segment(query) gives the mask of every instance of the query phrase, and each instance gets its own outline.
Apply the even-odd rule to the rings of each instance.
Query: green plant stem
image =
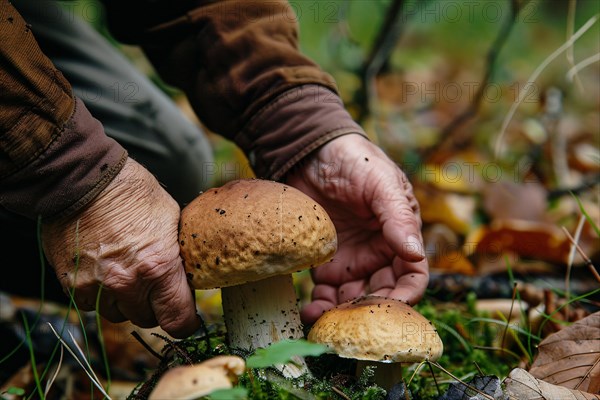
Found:
[[[26,339],[29,344],[30,361],[31,363],[32,371],[34,378],[37,392],[41,399],[45,398],[43,389],[42,391],[40,378],[37,369],[36,364],[35,353],[34,355],[33,345],[31,337],[31,333],[28,322],[27,323],[27,319],[23,314],[23,321],[26,335]]]

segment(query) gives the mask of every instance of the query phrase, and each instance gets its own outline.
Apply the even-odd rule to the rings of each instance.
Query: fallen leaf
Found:
[[[444,192],[431,186],[419,185],[414,188],[415,195],[420,204],[421,210],[421,216],[424,222],[429,223],[442,223],[446,225],[456,232],[464,234],[470,230],[474,224],[474,217],[477,206],[475,197],[470,196]]]
[[[473,250],[477,253],[490,256],[507,252],[513,252],[523,257],[566,264],[571,244],[559,227],[548,223],[511,219],[499,219],[494,221],[488,226],[484,226],[472,231],[466,239],[465,244],[467,255]]]
[[[582,390],[592,393],[600,393],[600,311],[599,311],[549,336],[538,345],[538,353],[529,372],[535,377],[551,383],[572,389]]]
[[[514,368],[504,382],[506,391],[510,399],[525,399],[548,400],[600,400],[600,395],[593,394],[554,385],[541,380],[537,379],[526,371],[520,368]]]

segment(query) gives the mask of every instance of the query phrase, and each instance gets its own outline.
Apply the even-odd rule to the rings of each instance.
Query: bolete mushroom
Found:
[[[179,236],[181,254],[189,281],[194,289],[221,288],[223,310],[229,344],[233,347],[251,350],[268,347],[271,343],[286,339],[297,339],[304,336],[299,314],[296,293],[291,273],[314,267],[330,260],[337,249],[337,238],[334,226],[324,209],[308,196],[293,187],[267,180],[251,179],[232,181],[221,187],[204,192],[182,210]],[[297,370],[290,364],[282,371],[288,376],[298,376],[308,371],[302,359],[297,361],[302,365]]]
[[[165,399],[190,400],[199,398],[207,395],[216,390],[231,388],[237,381],[237,377],[243,373],[245,369],[245,364],[244,360],[236,356],[218,356],[198,364],[180,366],[172,368],[165,373],[160,379],[149,396],[149,400],[161,400]]]
[[[358,359],[357,370],[359,375],[366,366],[376,366],[374,379],[377,384],[387,390],[402,379],[402,363],[421,362],[425,360],[435,361],[442,355],[443,345],[437,331],[429,321],[409,305],[399,300],[379,296],[369,295],[339,305],[325,312],[313,325],[308,335],[308,340],[326,345],[340,357]]]

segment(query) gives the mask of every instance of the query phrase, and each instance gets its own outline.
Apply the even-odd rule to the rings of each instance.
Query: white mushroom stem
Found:
[[[222,288],[222,302],[225,322],[230,346],[248,350],[254,350],[258,348],[265,348],[275,342],[290,339],[298,339],[303,337],[303,329],[299,314],[296,293],[291,274],[286,274],[240,285]],[[309,372],[303,359],[299,356],[292,364],[288,364],[279,368],[286,377],[297,377]]]
[[[374,383],[388,391],[396,384],[402,381],[402,364],[399,362],[387,363],[374,361],[358,360],[357,364],[356,373],[357,377],[360,377],[366,367],[375,367],[374,374]]]

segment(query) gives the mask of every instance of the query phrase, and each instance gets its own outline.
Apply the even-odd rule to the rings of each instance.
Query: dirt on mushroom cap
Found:
[[[323,208],[308,196],[293,187],[272,181],[253,179],[232,181],[221,187],[206,191],[191,202],[182,212],[179,236],[181,253],[188,278],[195,289],[209,289],[240,284],[280,274],[290,273],[314,267],[330,260],[337,249],[337,238],[332,221]]]
[[[434,326],[428,320],[406,303],[398,300],[376,296],[367,296],[347,302],[325,312],[313,326],[307,336],[310,341],[325,344],[341,357],[362,360],[385,362],[420,362],[424,360],[437,360],[443,352],[443,344]]]

